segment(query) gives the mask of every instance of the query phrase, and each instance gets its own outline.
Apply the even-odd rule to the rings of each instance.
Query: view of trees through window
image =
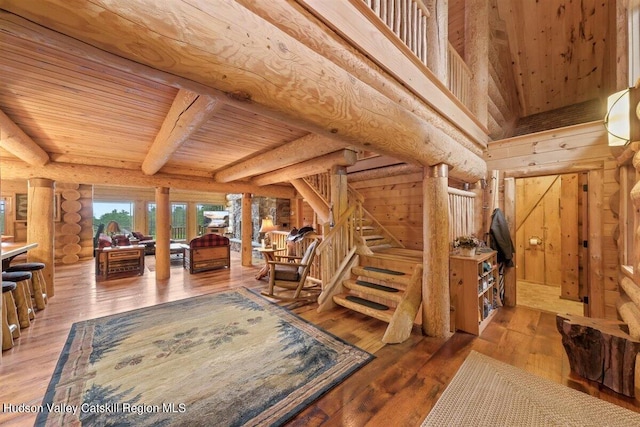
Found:
[[[93,206],[94,215],[93,219],[94,231],[100,223],[106,225],[112,220],[117,222],[122,230],[132,231],[133,223],[133,216],[134,208],[132,202],[98,202],[94,201]]]
[[[134,209],[134,202],[94,202],[94,231],[100,223],[107,225],[109,221],[117,221],[121,228],[130,231],[139,231],[133,229],[134,219],[133,215]],[[171,239],[176,240],[186,240],[187,236],[187,213],[188,207],[187,203],[179,202],[173,202],[171,205]],[[205,234],[207,221],[204,215],[205,211],[223,211],[225,206],[213,204],[196,204],[196,216],[197,220],[198,234]],[[148,227],[146,234],[156,237],[156,203],[147,203],[147,221]]]

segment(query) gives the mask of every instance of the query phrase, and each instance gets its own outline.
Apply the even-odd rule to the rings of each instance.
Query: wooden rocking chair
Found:
[[[268,261],[269,269],[269,282],[268,289],[260,293],[271,298],[288,301],[316,301],[321,291],[320,286],[316,284],[309,286],[305,286],[306,280],[315,256],[315,251],[318,244],[318,240],[314,240],[309,245],[303,257],[295,256],[275,256],[279,260],[273,261]],[[282,288],[284,289],[276,292],[276,288]]]

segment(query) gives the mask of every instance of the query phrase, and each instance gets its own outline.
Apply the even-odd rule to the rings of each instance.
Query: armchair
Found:
[[[260,292],[264,295],[272,298],[291,301],[315,301],[322,290],[317,284],[306,286],[307,277],[315,256],[315,251],[319,241],[317,239],[310,243],[303,257],[291,256],[275,256],[281,261],[268,261],[269,271],[269,285],[266,291]],[[284,289],[276,292],[276,288],[282,288]]]
[[[217,234],[206,234],[193,239],[187,244],[181,244],[184,249],[183,267],[188,270],[191,274],[210,270],[221,267],[230,267],[230,242],[228,238]]]

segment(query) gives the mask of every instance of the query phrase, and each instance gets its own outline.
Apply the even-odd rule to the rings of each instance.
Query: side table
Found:
[[[277,249],[269,248],[259,248],[256,250],[263,254],[265,260],[265,264],[263,268],[262,268],[255,277],[257,281],[268,275],[269,271],[269,266],[268,261],[275,261],[275,253],[287,250],[284,248],[275,248]]]

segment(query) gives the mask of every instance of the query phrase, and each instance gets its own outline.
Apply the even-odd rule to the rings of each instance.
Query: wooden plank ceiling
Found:
[[[99,165],[140,165],[144,160],[178,92],[175,87],[155,82],[119,68],[110,67],[75,52],[4,34],[0,39],[0,49],[3,59],[0,63],[0,109],[45,150],[54,160]],[[218,169],[253,155],[267,151],[308,134],[308,132],[269,118],[225,104],[172,155],[166,165],[166,170],[189,175],[201,173],[210,175]]]
[[[615,13],[616,2],[596,0],[546,0],[542,1],[524,0],[496,0],[500,17],[506,24],[514,76],[521,110],[520,116],[526,116],[559,108],[606,96],[616,83],[613,73],[616,49],[615,26],[610,22]]]

